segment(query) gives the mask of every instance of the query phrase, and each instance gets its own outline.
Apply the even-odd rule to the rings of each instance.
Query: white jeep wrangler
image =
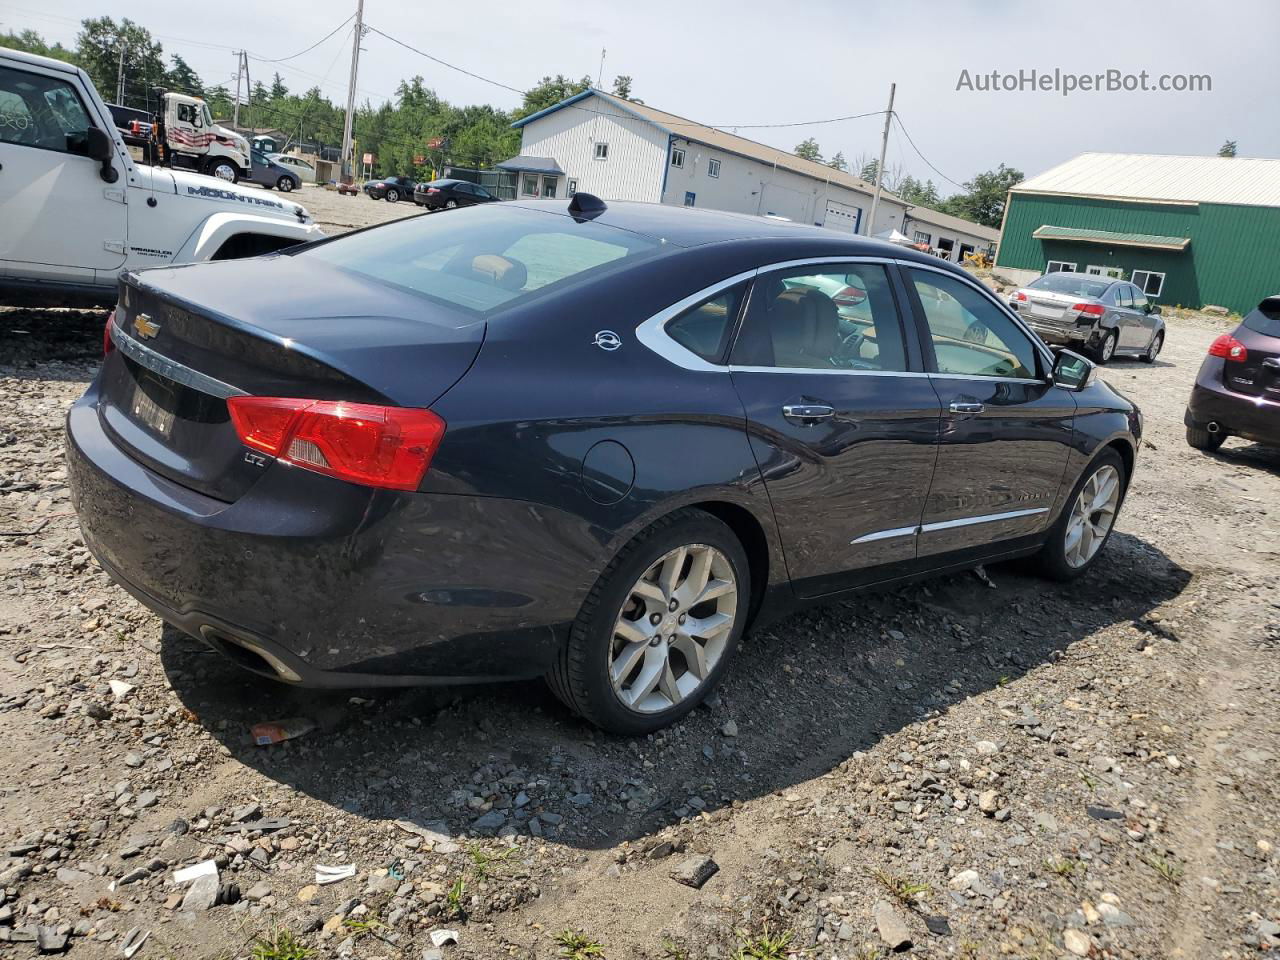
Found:
[[[0,47],[0,305],[113,305],[120,272],[152,266],[259,255],[324,236],[306,210],[291,200],[196,173],[138,164],[130,155],[107,108],[84,70],[64,62]]]

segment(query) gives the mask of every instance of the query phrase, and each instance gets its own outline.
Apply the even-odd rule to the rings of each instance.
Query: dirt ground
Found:
[[[248,675],[160,622],[107,580],[83,548],[70,507],[61,452],[62,413],[93,375],[100,353],[102,313],[0,310],[0,958],[64,951],[75,957],[115,957],[145,933],[138,958],[291,958],[289,935],[318,957],[527,958],[876,958],[896,947],[919,957],[1242,958],[1280,949],[1280,452],[1233,440],[1214,456],[1188,448],[1181,417],[1196,369],[1221,320],[1175,318],[1158,363],[1114,362],[1103,375],[1144,409],[1148,436],[1116,533],[1095,570],[1072,586],[1051,585],[1016,564],[940,579],[807,612],[747,637],[721,691],[679,726],[635,741],[600,735],[572,717],[537,683],[454,691],[338,694],[295,690]],[[332,231],[418,210],[307,189],[299,199]],[[250,724],[300,715],[316,722],[314,732],[276,747],[253,746]],[[674,880],[704,856],[719,869],[699,890]],[[177,884],[174,871],[212,858],[218,878]],[[317,885],[316,867],[349,865],[354,876]]]

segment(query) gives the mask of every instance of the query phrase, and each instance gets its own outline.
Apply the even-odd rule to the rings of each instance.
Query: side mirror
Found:
[[[100,176],[106,183],[114,183],[118,178],[118,174],[112,162],[115,157],[115,147],[111,135],[97,127],[91,126],[86,131],[87,156],[91,159],[100,162]]]
[[[1161,315],[1161,309],[1159,305],[1149,302],[1148,302],[1146,310],[1147,314],[1152,315]]]
[[[1077,391],[1086,388],[1092,381],[1096,371],[1096,365],[1086,358],[1070,350],[1062,349],[1056,352],[1052,372],[1052,377],[1055,384],[1064,388]]]

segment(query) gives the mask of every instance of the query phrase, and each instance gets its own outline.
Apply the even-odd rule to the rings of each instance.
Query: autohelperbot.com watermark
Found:
[[[1117,93],[1122,92],[1195,93],[1212,91],[1212,76],[1208,74],[1170,73],[1154,74],[1146,70],[1135,72],[1113,68],[1098,72],[1080,73],[1055,68],[1051,70],[1025,69],[1014,71],[972,71],[961,69],[955,88],[957,92],[1033,92],[1056,93],[1064,97],[1080,92]]]

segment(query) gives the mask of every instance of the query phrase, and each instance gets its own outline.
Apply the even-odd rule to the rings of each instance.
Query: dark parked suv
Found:
[[[300,684],[359,687],[545,677],[566,705],[613,732],[651,732],[687,714],[722,677],[749,625],[866,587],[1023,556],[1060,580],[1083,575],[1100,556],[1123,502],[1142,432],[1139,411],[1069,350],[1053,354],[999,299],[957,267],[911,249],[788,222],[658,204],[608,203],[579,192],[573,199],[487,204],[446,216],[416,216],[260,258],[149,270],[124,277],[98,377],[67,414],[69,480],[86,543],[114,579],[169,622],[261,674]]]
[[[1237,436],[1262,444],[1280,446],[1280,295],[1265,299],[1232,333],[1220,335],[1212,344],[1200,368],[1185,416],[1188,443],[1197,449],[1216,450],[1228,436]]]
[[[431,210],[446,209],[498,201],[499,199],[483,187],[469,182],[455,179],[441,179],[419,184],[413,194],[414,202]]]

